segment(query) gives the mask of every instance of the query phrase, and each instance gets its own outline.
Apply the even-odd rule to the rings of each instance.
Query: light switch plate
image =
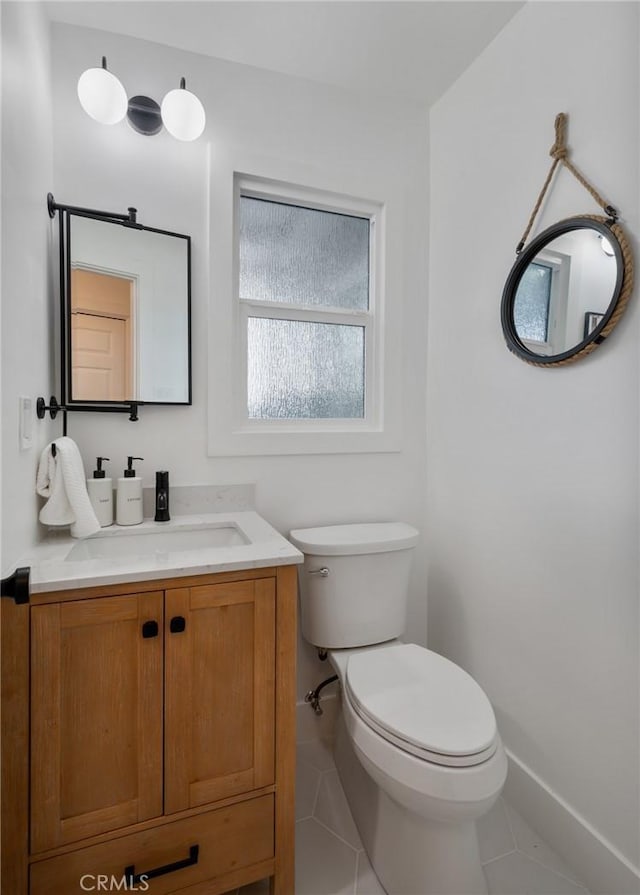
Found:
[[[32,397],[25,396],[19,396],[19,440],[20,450],[24,451],[32,449],[33,445],[33,433],[35,409],[35,403]]]

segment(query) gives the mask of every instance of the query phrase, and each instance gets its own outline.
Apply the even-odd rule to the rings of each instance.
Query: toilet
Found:
[[[483,895],[487,891],[478,851],[476,820],[489,810],[499,796],[506,778],[507,761],[491,704],[480,686],[462,668],[435,652],[400,639],[405,631],[408,585],[413,550],[420,533],[408,524],[394,522],[333,525],[292,531],[289,538],[306,556],[300,574],[301,626],[305,640],[326,652],[341,684],[342,711],[338,721],[335,745],[336,766],[358,830],[373,868],[388,895]]]

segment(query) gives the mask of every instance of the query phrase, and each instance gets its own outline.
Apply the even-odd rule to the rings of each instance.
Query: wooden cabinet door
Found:
[[[37,852],[162,815],[162,780],[163,596],[160,592],[34,606],[31,617],[31,851]]]
[[[275,625],[275,578],[265,578],[231,583],[170,590],[166,592],[165,617],[165,814],[210,803],[220,799],[274,783]]]

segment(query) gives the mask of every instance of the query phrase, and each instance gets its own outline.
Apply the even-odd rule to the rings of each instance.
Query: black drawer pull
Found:
[[[135,865],[127,866],[124,870],[124,876],[127,881],[127,886],[131,887],[135,885],[139,882],[159,877],[197,864],[199,853],[199,845],[195,844],[190,847],[189,852],[189,857],[185,859],[137,874],[135,872]]]
[[[154,637],[158,636],[159,630],[158,622],[154,620],[150,620],[143,623],[142,628],[142,635],[145,639]]]
[[[180,616],[176,616],[170,619],[170,633],[181,633],[185,631],[186,625],[186,621],[184,617]]]

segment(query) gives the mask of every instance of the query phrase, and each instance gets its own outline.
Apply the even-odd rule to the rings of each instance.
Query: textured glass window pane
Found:
[[[369,306],[369,238],[370,222],[366,219],[241,196],[239,255],[240,298],[312,306],[334,307],[351,310],[367,310]]]
[[[248,410],[250,419],[295,419],[364,418],[364,327],[251,317],[248,321]]]
[[[516,332],[520,338],[542,342],[546,342],[548,334],[549,310],[552,276],[553,272],[551,267],[537,263],[530,263],[527,268],[519,283],[514,303],[513,315]]]

